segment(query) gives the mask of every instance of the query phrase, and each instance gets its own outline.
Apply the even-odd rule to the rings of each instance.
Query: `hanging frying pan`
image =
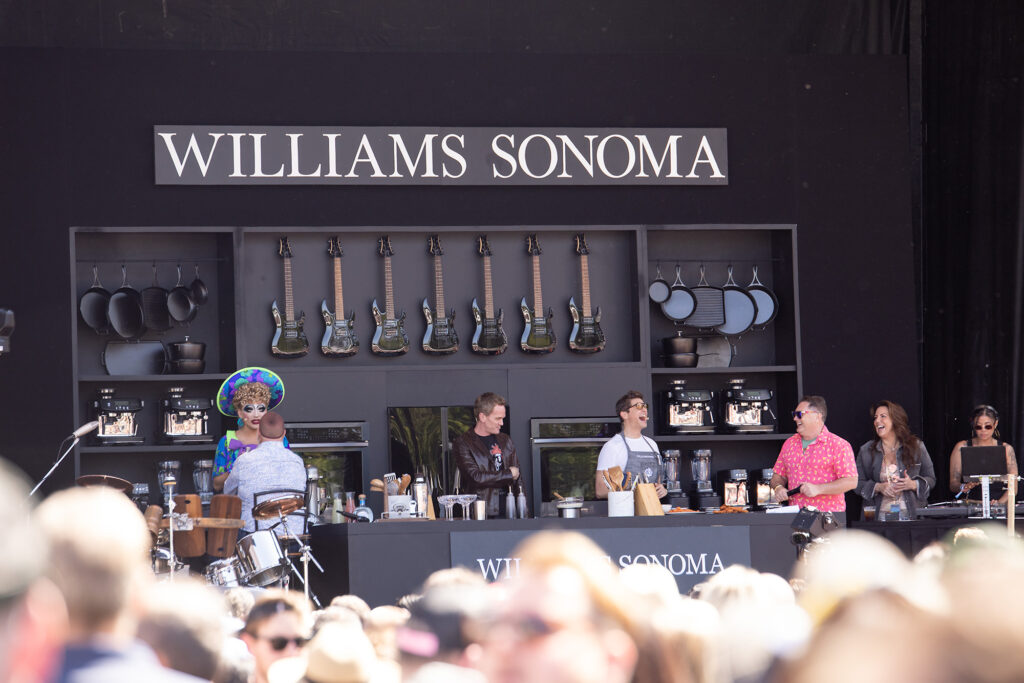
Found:
[[[146,329],[145,327],[143,307],[140,293],[127,282],[126,267],[122,264],[122,286],[112,294],[108,306],[108,314],[112,327],[117,334],[126,339],[137,339],[143,335]]]
[[[725,322],[724,295],[722,288],[709,286],[705,278],[705,267],[700,265],[700,279],[698,285],[691,289],[696,299],[696,307],[692,314],[687,320],[686,324],[693,327],[709,329],[713,329]]]
[[[693,291],[686,287],[681,278],[681,267],[676,265],[676,278],[671,288],[670,294],[667,300],[661,304],[662,313],[673,322],[682,322],[691,316],[694,312],[697,301]]]
[[[111,296],[110,292],[103,287],[98,278],[98,268],[94,264],[93,268],[94,280],[92,286],[81,295],[79,302],[79,308],[83,321],[98,334],[108,334],[110,330],[110,321],[108,315],[108,307]]]
[[[750,330],[757,316],[757,308],[755,300],[745,289],[737,285],[733,278],[733,269],[731,265],[727,269],[728,277],[723,289],[723,294],[725,317],[725,321],[714,329],[726,336],[739,336]]]
[[[670,288],[667,282],[663,277],[661,272],[659,263],[657,266],[657,277],[649,286],[649,295],[651,300],[655,303],[662,304],[668,300],[670,296]]]
[[[205,304],[208,300],[209,294],[208,288],[204,282],[199,278],[199,266],[195,263],[195,278],[189,286],[191,293],[191,299],[197,306]]]
[[[757,316],[753,325],[755,329],[764,329],[768,324],[774,320],[778,312],[778,300],[776,295],[768,288],[759,281],[758,274],[758,268],[755,264],[753,267],[753,278],[751,284],[747,287],[747,291],[754,299],[757,305]]]
[[[179,263],[177,285],[169,292],[167,300],[168,310],[172,319],[179,323],[186,324],[191,322],[194,318],[197,312],[198,308],[191,297],[191,290],[187,287],[183,285],[181,277],[181,267]]]
[[[143,307],[144,320],[147,328],[160,333],[166,331],[172,327],[167,304],[168,291],[158,284],[157,265],[153,263],[153,284],[142,291],[141,296]]]

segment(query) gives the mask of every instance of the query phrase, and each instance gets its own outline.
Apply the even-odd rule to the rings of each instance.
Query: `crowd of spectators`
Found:
[[[33,510],[20,474],[0,462],[0,522],[7,549],[0,564],[0,680],[16,683],[118,683],[122,681],[212,681],[216,683],[503,683],[543,681],[601,683],[794,683],[890,680],[911,683],[1018,681],[1024,668],[1024,623],[1016,617],[1024,608],[1024,545],[1001,529],[962,529],[949,542],[931,545],[911,560],[877,534],[842,530],[809,547],[789,578],[734,565],[710,576],[686,595],[680,594],[674,576],[658,565],[634,565],[620,572],[597,546],[580,533],[547,531],[531,535],[514,553],[520,558],[518,574],[490,585],[472,571],[457,568],[432,574],[418,593],[375,608],[353,595],[338,596],[315,612],[301,593],[276,589],[215,589],[189,576],[158,582],[149,562],[150,536],[143,517],[124,494],[106,488],[76,488],[55,493]]]

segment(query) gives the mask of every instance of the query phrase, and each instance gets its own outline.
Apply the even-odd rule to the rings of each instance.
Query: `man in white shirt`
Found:
[[[605,443],[599,455],[595,480],[595,487],[598,498],[608,498],[608,488],[605,478],[605,471],[609,468],[617,466],[621,468],[624,476],[627,472],[632,473],[632,481],[645,478],[654,484],[659,498],[667,496],[667,490],[664,485],[664,469],[658,445],[651,439],[642,435],[642,431],[648,424],[648,405],[640,392],[630,390],[616,402],[616,410],[622,423],[622,431]]]
[[[238,495],[242,502],[241,518],[244,523],[243,531],[251,533],[257,530],[270,528],[277,520],[256,521],[251,514],[255,504],[269,500],[270,496],[261,496],[259,500],[255,500],[255,494],[273,490],[288,489],[303,493],[306,485],[306,471],[302,458],[284,446],[285,429],[282,415],[273,411],[267,411],[259,423],[260,443],[258,447],[239,456],[224,484],[224,493]],[[303,514],[292,514],[286,517],[290,534],[303,534]],[[286,535],[283,524],[274,529],[279,536]]]

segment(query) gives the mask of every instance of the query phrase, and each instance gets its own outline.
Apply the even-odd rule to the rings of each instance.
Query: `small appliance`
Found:
[[[111,388],[100,388],[99,393],[99,399],[93,401],[92,406],[95,410],[97,420],[99,424],[96,434],[97,440],[105,445],[136,445],[145,443],[145,437],[138,435],[138,427],[137,414],[144,406],[144,401],[137,398],[114,398],[117,389]]]
[[[669,388],[664,393],[665,417],[665,426],[667,431],[678,433],[713,433],[715,429],[715,422],[712,407],[714,396],[712,391],[704,389],[686,389],[686,379],[674,379],[669,382]]]
[[[777,419],[768,402],[773,398],[773,391],[766,389],[744,389],[745,379],[737,378],[729,381],[729,387],[725,393],[724,408],[723,431],[739,433],[770,433],[776,431]]]
[[[173,444],[212,443],[218,438],[211,434],[209,430],[209,412],[213,403],[210,398],[183,397],[185,389],[181,387],[170,387],[168,391],[168,396],[162,400],[162,440]]]
[[[209,459],[198,459],[193,462],[193,470],[192,472],[195,491],[199,496],[202,505],[210,505],[213,496],[212,475],[214,461]]]
[[[712,453],[710,449],[694,449],[691,453],[691,473],[694,488],[691,498],[691,507],[701,510],[712,509],[720,507],[722,503],[722,497],[715,494],[711,479],[711,463]]]

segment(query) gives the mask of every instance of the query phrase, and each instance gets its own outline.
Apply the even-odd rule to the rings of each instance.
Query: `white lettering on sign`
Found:
[[[158,133],[164,141],[173,164],[179,176],[184,172],[185,166],[190,156],[194,156],[201,173],[205,177],[218,142],[223,133],[208,133],[212,140],[212,144],[206,157],[202,157],[195,135],[191,135],[183,159],[178,153],[173,143],[174,133]]]
[[[642,554],[634,555],[624,554],[619,557],[619,568],[635,564],[654,564],[662,566],[669,570],[674,576],[685,575],[707,575],[716,573],[722,570],[724,566],[720,556],[717,552],[712,557],[710,567],[707,563],[708,553],[702,553],[696,555],[689,553],[663,553],[659,554]]]
[[[493,581],[510,578],[519,575],[519,570],[520,558],[509,558],[477,558],[477,562],[483,577],[489,581]]]

